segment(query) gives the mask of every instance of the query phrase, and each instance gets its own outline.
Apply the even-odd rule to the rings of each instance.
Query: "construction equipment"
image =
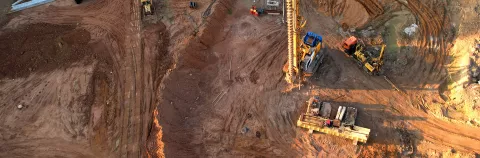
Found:
[[[307,102],[307,109],[305,113],[301,114],[297,122],[297,126],[300,127],[305,128],[312,132],[315,131],[337,136],[353,140],[354,145],[358,142],[366,143],[369,137],[370,129],[354,125],[357,117],[358,110],[353,107],[338,106],[338,109],[336,112],[332,113],[332,109],[337,109],[335,106],[330,103],[326,102],[322,102],[318,96],[315,96],[310,98]]]
[[[264,9],[257,9],[256,6],[253,5],[250,10],[250,14],[257,16],[264,14]]]
[[[189,8],[194,9],[196,9],[198,6],[196,2],[190,1],[189,4]]]
[[[282,13],[282,11],[274,10],[269,10],[262,8],[257,8],[256,6],[252,6],[252,8],[250,10],[250,14],[257,16],[264,15],[264,14],[269,15],[281,15]]]
[[[286,10],[287,14],[286,18],[287,20],[288,42],[288,60],[286,64],[283,69],[286,74],[286,78],[285,78],[287,82],[293,84],[296,79],[300,82],[306,79],[305,77],[312,76],[316,71],[321,63],[323,59],[324,53],[321,52],[322,44],[322,37],[312,32],[308,32],[303,39],[303,43],[299,41],[301,41],[300,36],[306,24],[306,20],[300,15],[299,2],[301,0],[286,0]]]
[[[305,77],[307,77],[311,76],[315,73],[322,61],[324,56],[323,54],[319,54],[322,46],[322,37],[312,32],[307,32],[303,39],[303,43],[300,45],[301,55],[300,70],[302,70]]]
[[[151,15],[153,14],[152,9],[152,4],[151,0],[141,0],[143,11],[144,15]]]
[[[280,6],[280,2],[277,0],[267,0],[266,3],[267,9],[272,10],[277,10]]]
[[[372,57],[374,56],[373,49],[365,49],[367,48],[363,43],[359,43],[359,41],[356,37],[352,36],[342,42],[344,43],[342,45],[345,53],[349,56],[353,57],[357,62],[368,74],[373,75],[379,75],[381,71],[381,68],[383,64],[383,60],[384,52],[386,45],[382,44],[380,52],[378,57]]]

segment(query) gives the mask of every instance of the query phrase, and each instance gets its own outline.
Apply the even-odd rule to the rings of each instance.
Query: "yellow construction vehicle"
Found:
[[[342,46],[344,50],[344,51],[347,55],[352,56],[358,63],[368,74],[373,75],[379,75],[381,71],[381,67],[383,64],[383,60],[384,52],[386,45],[382,44],[380,52],[378,57],[373,57],[374,53],[370,50],[366,50],[366,46],[362,44],[359,43],[357,38],[353,36],[352,36],[345,40],[344,41]]]
[[[307,77],[312,76],[317,70],[319,66],[322,62],[324,55],[321,51],[323,40],[321,36],[316,34],[312,32],[307,32],[302,41],[300,36],[306,24],[306,20],[300,15],[299,2],[301,0],[286,0],[286,16],[288,36],[288,60],[283,69],[286,74],[286,78],[285,78],[287,82],[293,84],[295,80],[301,82]]]
[[[353,140],[354,145],[358,142],[366,143],[369,137],[370,129],[358,126],[355,125],[357,114],[357,109],[353,107],[337,106],[332,104],[328,102],[322,102],[319,97],[315,96],[310,98],[307,102],[307,109],[305,113],[301,114],[297,122],[297,126],[308,129],[311,132],[315,131],[324,133],[345,138]],[[332,109],[339,109],[335,112],[333,112]]]
[[[152,9],[152,4],[151,0],[141,0],[143,11],[144,15],[151,15],[153,14]]]

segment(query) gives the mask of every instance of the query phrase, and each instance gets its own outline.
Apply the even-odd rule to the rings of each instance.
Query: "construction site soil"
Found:
[[[331,0],[301,1],[301,13],[307,20],[306,30],[322,35],[327,56],[317,72],[303,86],[288,90],[282,68],[287,58],[287,32],[281,16],[266,15],[258,17],[248,14],[251,5],[262,6],[265,1],[197,0],[198,9],[189,9],[187,0],[165,1],[153,1],[154,15],[143,17],[139,1],[99,0],[86,0],[80,5],[68,0],[58,0],[49,4],[6,15],[2,12],[0,38],[0,157],[408,157],[478,157],[480,152],[480,132],[476,119],[480,118],[477,97],[479,88],[467,80],[471,67],[469,49],[473,47],[474,39],[480,37],[476,23],[480,17],[474,10],[480,4],[473,0],[456,1],[434,0],[388,0],[379,2],[374,0]],[[304,102],[313,95],[333,104],[359,108],[357,125],[372,129],[367,144],[352,145],[350,140],[319,133],[309,134],[306,130],[296,127],[298,116],[306,109]],[[340,50],[340,42],[352,34],[369,43],[387,43],[383,76],[370,76]],[[406,34],[404,30],[414,23],[417,27],[413,34]]]

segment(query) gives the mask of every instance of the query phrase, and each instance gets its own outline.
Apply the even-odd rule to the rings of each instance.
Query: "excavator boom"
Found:
[[[383,43],[379,56],[377,58],[378,61],[383,61],[384,51],[386,47],[385,43],[384,45]]]
[[[306,44],[305,38],[302,44],[301,41],[300,34],[303,30],[306,24],[306,20],[300,15],[299,5],[300,0],[285,0],[286,12],[287,29],[288,37],[288,57],[286,69],[286,78],[285,78],[288,83],[293,84],[296,78],[300,81],[306,76],[311,76],[316,70],[321,62],[320,60],[323,59],[323,55],[319,55],[321,47],[321,36],[309,32],[306,36],[306,38],[310,37],[314,37],[315,42],[310,44]]]
[[[296,54],[296,47],[295,49],[296,43],[296,31],[295,33],[296,25],[295,27],[296,23],[297,20],[295,8],[296,4],[291,0],[286,0],[286,15],[288,38],[288,68],[287,72],[286,79],[288,83],[293,83],[294,77],[294,63],[295,59],[294,55]]]

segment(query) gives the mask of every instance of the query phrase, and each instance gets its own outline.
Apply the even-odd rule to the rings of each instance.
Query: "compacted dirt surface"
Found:
[[[13,17],[3,26],[1,34],[2,47],[1,114],[2,119],[1,130],[1,157],[56,157],[139,157],[147,155],[144,145],[152,121],[151,112],[153,84],[152,66],[157,53],[149,50],[161,44],[149,42],[142,48],[141,13],[138,1],[86,1],[78,6],[72,1],[59,1],[8,15]],[[155,28],[156,35],[160,35],[162,28]],[[21,110],[16,107],[22,105]]]
[[[468,74],[470,56],[464,56],[479,35],[473,21],[480,19],[480,13],[475,13],[475,6],[480,6],[476,1],[411,0],[365,1],[348,0],[338,1],[333,0],[301,1],[301,13],[307,20],[306,30],[323,35],[326,57],[318,71],[303,86],[289,89],[281,69],[287,58],[287,31],[281,15],[265,15],[258,17],[248,14],[252,5],[263,6],[264,1],[198,0],[198,8],[190,9],[186,0],[153,1],[154,15],[143,16],[140,1],[100,0],[86,0],[79,5],[67,0],[57,0],[51,3],[19,12],[1,15],[0,48],[0,157],[476,157],[480,151],[480,130],[475,118],[479,112],[475,95],[478,90],[473,84],[466,84],[464,76]],[[296,127],[298,116],[305,111],[304,102],[313,95],[333,104],[359,108],[357,125],[372,129],[367,144],[353,145],[350,140],[320,133],[309,134],[307,130]],[[379,41],[387,44],[383,76],[369,76],[351,59],[343,53],[340,47],[341,40],[353,34],[367,41]],[[413,34],[406,34],[403,30],[413,24],[417,26]],[[459,93],[466,89],[471,93]]]

